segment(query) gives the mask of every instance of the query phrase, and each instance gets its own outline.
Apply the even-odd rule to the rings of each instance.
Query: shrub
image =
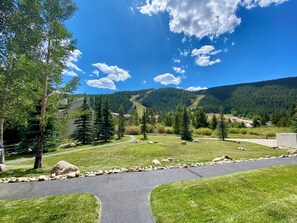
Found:
[[[240,131],[240,129],[236,128],[230,128],[229,131],[229,133],[238,134]]]
[[[241,129],[240,132],[242,134],[246,134],[247,132],[247,130],[245,129]]]
[[[128,135],[140,135],[141,131],[139,126],[126,126],[125,129],[125,134]]]
[[[161,133],[161,134],[165,133],[165,126],[161,124],[157,124],[156,127],[156,129],[157,133]]]
[[[151,124],[147,124],[147,133],[155,133],[156,131],[155,126]]]
[[[209,136],[213,134],[211,133],[213,133],[211,129],[207,128],[199,128],[197,131],[197,133],[201,135],[205,135]]]
[[[168,134],[173,134],[173,130],[172,127],[165,127],[165,133]]]

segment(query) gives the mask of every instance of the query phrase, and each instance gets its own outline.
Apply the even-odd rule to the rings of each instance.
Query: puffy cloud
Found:
[[[226,1],[218,0],[150,0],[146,0],[146,4],[138,8],[141,13],[148,15],[156,14],[160,12],[164,13],[165,12],[169,13],[170,17],[169,27],[172,32],[177,33],[183,33],[189,36],[195,36],[200,39],[207,36],[213,38],[225,33],[230,33],[234,32],[235,28],[241,23],[241,19],[236,14],[239,8],[243,8],[266,7],[272,4],[280,4],[288,0],[224,0]]]
[[[179,59],[174,58],[173,61],[175,63],[180,63],[182,61]]]
[[[178,49],[181,56],[186,57],[187,57],[190,52],[191,51],[185,50],[183,50],[183,51],[179,49]]]
[[[93,80],[88,80],[86,84],[92,87],[101,88],[115,90],[117,89],[115,83],[116,82],[124,81],[131,77],[128,71],[125,70],[116,66],[110,66],[104,63],[96,63],[91,65],[97,68],[105,74],[108,76],[99,79]],[[98,78],[99,76],[99,71],[94,69],[93,74],[95,74]]]
[[[165,73],[155,77],[154,80],[156,82],[158,82],[162,84],[163,85],[167,85],[171,84],[178,85],[181,83],[181,79],[180,77],[176,77],[173,75],[169,73]]]
[[[185,72],[185,70],[179,67],[173,67],[173,70],[177,73],[184,74]]]
[[[62,74],[68,76],[72,76],[73,77],[78,76],[78,74],[71,70],[63,70]]]
[[[205,90],[209,89],[206,87],[201,87],[199,86],[197,87],[189,87],[185,90],[190,91],[194,91],[192,92],[196,91]]]
[[[108,66],[107,64],[103,63],[97,63],[95,64],[91,64],[95,67],[96,67],[104,73],[106,74],[109,79],[117,82],[121,81],[125,81],[126,79],[131,78],[129,72],[116,66]]]
[[[212,60],[211,57],[211,56],[216,55],[222,52],[227,52],[227,49],[223,50],[225,51],[219,50],[215,50],[215,47],[211,45],[205,45],[201,47],[202,48],[192,50],[192,56],[195,57],[195,64],[199,66],[210,66],[221,62],[221,60],[219,59]]]
[[[182,40],[182,43],[185,43],[186,41],[186,37],[184,36]]]
[[[87,82],[86,82],[88,86],[92,87],[105,89],[116,90],[116,85],[115,87],[114,81],[110,80],[112,79],[106,78],[102,78],[100,79],[91,80],[87,80]]]

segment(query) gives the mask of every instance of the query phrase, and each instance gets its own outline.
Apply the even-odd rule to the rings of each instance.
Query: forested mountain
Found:
[[[133,111],[133,101],[135,101],[147,108],[152,109],[158,112],[163,112],[172,111],[179,105],[185,105],[189,108],[200,97],[201,99],[198,105],[203,107],[204,111],[218,113],[220,105],[224,107],[226,113],[232,113],[235,115],[253,117],[251,116],[257,115],[264,117],[268,117],[274,113],[280,116],[284,115],[291,109],[293,104],[297,102],[297,77],[279,79],[259,82],[216,87],[197,92],[191,92],[174,88],[150,89],[135,91],[118,92],[108,95],[112,111],[117,112],[121,104],[122,104],[126,113]],[[92,107],[96,106],[96,101],[97,95],[90,95]],[[204,94],[204,98],[200,96]],[[104,97],[107,95],[101,95]]]
[[[219,108],[221,105],[225,108],[225,112],[232,113],[235,115],[246,116],[251,116],[255,115],[266,116],[276,113],[284,114],[291,109],[292,105],[297,102],[297,76],[292,78],[286,78],[268,81],[259,82],[226,86],[211,88],[206,91],[205,96],[200,102],[199,105],[203,107],[206,112],[218,112]]]

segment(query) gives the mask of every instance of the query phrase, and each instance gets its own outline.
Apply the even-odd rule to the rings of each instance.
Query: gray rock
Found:
[[[201,143],[201,141],[197,139],[193,140],[193,143]]]
[[[238,147],[238,149],[236,150],[242,151],[246,151],[246,149],[242,147]]]
[[[160,161],[156,159],[155,158],[152,162],[152,164],[157,165],[161,165]]]
[[[186,141],[182,141],[181,144],[183,145],[187,145],[187,142]]]
[[[0,164],[0,172],[4,172],[9,171],[9,170],[8,166],[4,164]]]
[[[219,162],[233,160],[232,158],[226,155],[221,157],[215,158],[211,161],[213,162]]]
[[[51,171],[51,174],[55,173],[56,176],[61,175],[67,174],[73,172],[77,172],[79,175],[79,170],[76,166],[69,163],[65,161],[59,161],[53,168]]]
[[[286,152],[290,155],[292,155],[297,154],[297,149],[291,149]]]

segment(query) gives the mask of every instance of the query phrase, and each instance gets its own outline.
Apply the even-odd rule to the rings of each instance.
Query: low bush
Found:
[[[167,131],[165,131],[165,126],[161,124],[157,124],[156,127],[156,132],[159,133],[163,134]]]
[[[230,128],[229,131],[229,133],[235,134],[239,134],[240,133],[240,129],[236,128]]]
[[[140,135],[141,131],[140,127],[138,126],[126,126],[125,129],[125,134],[128,135]]]
[[[165,133],[168,134],[173,134],[173,130],[172,127],[165,127]]]
[[[200,128],[197,130],[197,134],[210,136],[211,134],[212,136],[213,132],[211,129],[207,128]]]

